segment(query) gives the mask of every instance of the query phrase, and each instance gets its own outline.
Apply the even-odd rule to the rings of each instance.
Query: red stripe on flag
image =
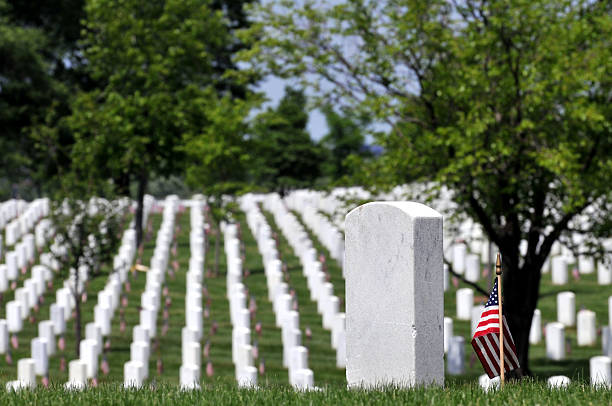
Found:
[[[475,336],[481,336],[491,334],[498,334],[499,332],[499,327],[497,326],[498,327],[494,327],[481,331],[475,333]]]
[[[492,307],[490,307],[486,309],[482,312],[480,317],[482,318],[485,317],[498,314],[499,312],[498,307],[496,306]]]

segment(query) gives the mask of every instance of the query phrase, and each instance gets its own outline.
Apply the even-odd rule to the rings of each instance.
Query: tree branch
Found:
[[[455,272],[453,268],[451,263],[445,259],[444,258],[444,263],[448,266],[448,270],[450,274],[456,277],[462,281],[464,283],[472,287],[480,293],[481,293],[486,296],[488,296],[490,292],[488,292],[478,285],[476,283],[466,280],[464,276]]]

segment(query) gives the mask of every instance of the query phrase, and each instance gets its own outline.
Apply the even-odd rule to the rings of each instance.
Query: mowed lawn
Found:
[[[457,288],[467,287],[460,282],[445,293],[445,315],[454,318],[454,334],[466,337],[466,374],[459,376],[447,376],[445,388],[405,390],[386,389],[381,391],[346,390],[344,369],[335,368],[334,352],[330,345],[329,332],[322,329],[320,316],[316,312],[316,304],[310,300],[300,263],[268,212],[264,212],[278,239],[281,258],[287,267],[289,284],[299,298],[300,329],[310,328],[313,337],[303,342],[310,349],[309,366],[314,372],[315,384],[322,390],[306,393],[296,392],[287,384],[287,370],[281,366],[282,348],[279,329],[275,327],[272,305],[268,299],[261,257],[242,212],[234,217],[240,225],[245,274],[244,283],[257,306],[252,328],[259,321],[263,326],[262,335],[252,334],[252,341],[257,341],[260,357],[254,362],[257,367],[263,364],[259,390],[240,390],[236,388],[231,353],[231,325],[229,321],[229,304],[226,297],[226,259],[223,250],[223,236],[213,232],[208,235],[205,287],[203,306],[207,307],[202,345],[209,341],[208,356],[202,355],[202,391],[184,392],[177,388],[181,354],[180,335],[185,322],[184,313],[185,276],[189,262],[189,210],[185,209],[176,218],[176,236],[177,254],[169,260],[178,262],[179,267],[174,276],[167,275],[166,286],[171,303],[168,334],[159,337],[159,344],[152,341],[153,348],[149,369],[149,379],[143,390],[120,390],[123,374],[123,365],[128,359],[133,326],[138,323],[138,308],[146,277],[140,273],[130,275],[131,292],[123,291],[129,301],[125,311],[126,331],[120,332],[119,308],[115,313],[112,325],[111,346],[106,356],[111,372],[107,375],[99,374],[99,387],[80,392],[67,392],[60,387],[67,379],[67,371],[60,371],[59,362],[62,356],[67,361],[74,358],[73,321],[67,324],[66,349],[50,359],[51,387],[16,393],[4,393],[2,404],[158,404],[269,404],[338,403],[361,404],[380,403],[487,404],[514,403],[612,404],[612,391],[593,390],[588,383],[589,376],[588,361],[590,357],[601,354],[601,336],[594,347],[577,347],[575,327],[566,329],[569,352],[565,361],[555,362],[546,359],[544,342],[531,347],[531,367],[536,379],[508,385],[500,392],[485,394],[474,382],[483,371],[469,344],[470,322],[455,319],[455,296]],[[556,320],[556,293],[567,290],[575,292],[577,310],[585,308],[596,312],[598,327],[606,324],[608,316],[607,298],[612,292],[610,287],[596,285],[596,274],[584,275],[565,286],[552,286],[550,274],[544,274],[542,281],[541,298],[539,302],[543,323]],[[313,234],[309,233],[317,250],[326,258],[331,280],[338,296],[344,298],[341,270]],[[142,263],[149,265],[161,219],[161,213],[151,213]],[[83,325],[93,320],[93,306],[107,278],[103,277],[90,282],[88,289],[88,301],[84,305]],[[545,379],[552,375],[567,375],[574,381],[568,390],[552,391],[545,387]],[[0,358],[1,392],[7,380],[16,379],[17,357],[10,366]],[[29,342],[35,335],[36,328],[26,328],[19,336],[21,349],[13,355],[29,356]],[[214,275],[214,243],[218,237],[220,242],[219,273]],[[53,298],[50,294],[45,300],[38,317],[44,317]],[[161,331],[162,308],[158,315],[158,335]],[[213,373],[210,377],[206,373],[206,366],[210,362]],[[486,297],[476,295],[475,302],[485,301]],[[481,280],[480,284],[485,288],[489,281]],[[162,367],[157,369],[158,359]]]
[[[341,385],[335,385],[319,391],[301,392],[293,390],[287,386],[271,386],[254,390],[239,389],[234,385],[220,383],[213,386],[206,386],[202,391],[182,391],[175,386],[160,386],[135,390],[124,390],[117,384],[103,385],[80,392],[72,392],[59,388],[44,389],[40,387],[32,391],[2,393],[2,404],[11,405],[167,405],[301,405],[356,404],[360,405],[381,404],[440,405],[527,405],[608,405],[612,403],[612,390],[596,390],[584,383],[574,382],[567,390],[549,390],[543,382],[526,381],[518,385],[507,384],[503,390],[485,393],[475,384],[463,384],[455,383],[447,384],[445,388],[417,388],[410,390],[403,390],[388,388],[377,391],[350,390]]]

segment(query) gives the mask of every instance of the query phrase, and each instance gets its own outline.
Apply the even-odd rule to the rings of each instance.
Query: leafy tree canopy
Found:
[[[307,100],[303,90],[286,87],[284,96],[276,109],[269,108],[256,117],[253,124],[253,154],[257,162],[254,168],[254,180],[256,184],[284,193],[288,188],[303,187],[312,184],[319,175],[319,163],[322,156],[320,149],[311,139],[306,127],[308,122]]]
[[[74,104],[74,111],[69,121],[76,138],[73,157],[83,172],[94,178],[112,178],[124,194],[131,177],[138,182],[138,199],[140,208],[150,174],[168,175],[185,170],[185,155],[182,142],[208,132],[207,127],[214,124],[214,113],[208,109],[218,110],[217,101],[232,94],[229,90],[220,91],[215,86],[226,79],[225,72],[219,72],[215,52],[235,40],[221,11],[215,11],[207,0],[141,2],[134,0],[123,1],[91,0],[86,3],[87,20],[84,43],[89,72],[93,79],[105,83],[103,87],[79,95]],[[234,77],[237,87],[242,84]],[[140,217],[140,209],[137,214],[137,225]]]
[[[322,109],[329,131],[319,142],[326,157],[321,164],[321,174],[331,180],[345,180],[353,172],[349,158],[358,158],[365,159],[373,156],[365,144],[365,135],[370,119],[363,115],[357,115],[350,108],[342,107],[337,112],[332,105],[326,104]]]
[[[503,254],[507,317],[519,351],[521,364],[528,369],[528,338],[532,315],[538,300],[541,268],[554,242],[560,239],[582,252],[593,252],[610,230],[610,203],[609,175],[612,168],[611,86],[612,46],[612,5],[608,2],[557,0],[466,1],[428,0],[371,1],[357,0],[329,3],[308,0],[301,2],[284,1],[274,10],[262,7],[254,13],[260,23],[247,35],[261,38],[255,50],[242,53],[244,58],[265,65],[272,71],[289,76],[298,75],[331,100],[348,104],[388,124],[391,130],[377,137],[386,154],[360,171],[379,186],[422,180],[433,180],[452,189],[459,210],[474,218]],[[528,243],[525,255],[519,254],[520,241]]]

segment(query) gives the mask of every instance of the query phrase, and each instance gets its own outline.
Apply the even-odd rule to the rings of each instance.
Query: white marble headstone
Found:
[[[389,384],[407,387],[432,384],[443,385],[444,380],[443,345],[443,261],[442,216],[432,209],[419,203],[405,202],[375,202],[363,205],[353,210],[346,216],[345,227],[346,315],[347,382],[349,386],[378,387]]]

